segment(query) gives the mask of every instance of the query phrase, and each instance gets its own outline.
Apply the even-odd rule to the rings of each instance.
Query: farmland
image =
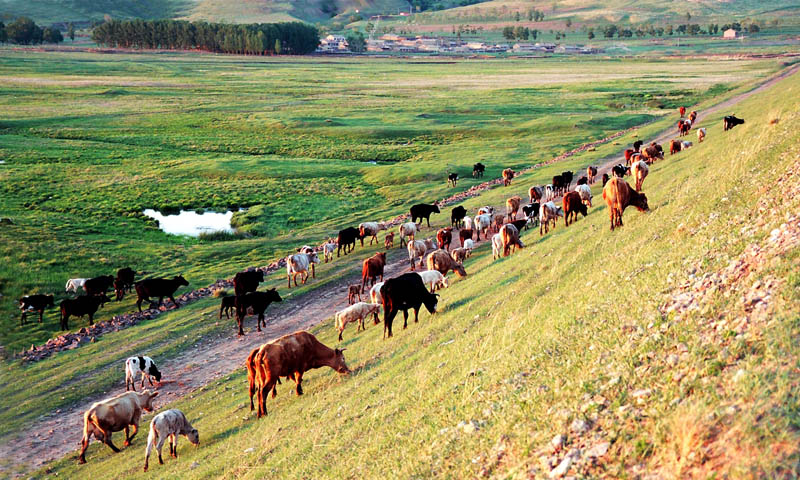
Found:
[[[104,336],[95,344],[22,366],[11,355],[59,333],[55,310],[47,311],[45,323],[20,327],[13,299],[31,292],[61,292],[66,278],[102,274],[128,264],[151,275],[185,274],[194,289],[248,266],[263,265],[305,243],[315,244],[345,226],[404,213],[413,202],[447,197],[446,172],[456,170],[465,178],[476,160],[486,164],[489,179],[508,166],[517,169],[547,160],[578,145],[640,124],[642,137],[670,125],[677,105],[708,105],[747,87],[782,67],[776,60],[539,60],[470,61],[249,58],[172,54],[106,55],[3,51],[0,55],[3,118],[0,122],[0,213],[15,223],[0,230],[5,263],[0,268],[5,378],[28,378],[25,384],[3,381],[2,437],[8,438],[43,414],[120,387],[122,357],[144,351],[171,358],[211,336],[231,336],[231,325],[211,323],[218,302],[207,299],[137,327]],[[258,422],[239,409],[244,397],[242,372],[223,377],[177,405],[188,412],[201,412],[202,451],[181,450],[181,460],[159,468],[159,475],[187,474],[185,466],[197,459],[196,477],[235,476],[380,476],[474,475],[471,458],[490,449],[505,431],[513,461],[502,468],[528,468],[533,452],[557,426],[547,408],[571,408],[607,374],[590,369],[607,350],[618,368],[638,361],[648,351],[620,337],[620,326],[652,319],[656,297],[630,311],[617,307],[629,292],[605,291],[600,272],[618,249],[639,251],[621,260],[614,276],[659,290],[671,285],[667,275],[683,275],[683,265],[704,257],[708,235],[720,238],[733,257],[747,241],[722,229],[756,199],[755,185],[780,169],[779,158],[797,120],[786,112],[798,80],[784,81],[784,94],[761,97],[761,110],[752,100],[745,111],[764,120],[736,131],[736,139],[750,133],[758,138],[729,170],[735,147],[712,137],[722,135],[715,116],[711,142],[675,162],[665,162],[651,174],[655,213],[627,220],[624,236],[608,237],[605,206],[595,206],[589,219],[542,240],[527,232],[525,253],[492,265],[484,249],[466,265],[474,275],[447,290],[445,314],[399,333],[391,343],[380,342],[380,327],[346,340],[350,365],[358,371],[349,381],[324,371],[311,375],[305,398],[291,398],[285,385],[267,420]],[[234,210],[239,233],[220,241],[167,236],[141,214],[144,208]],[[701,162],[718,181],[716,188],[737,190],[737,206],[700,236],[666,235],[689,204],[698,211],[689,230],[718,205],[700,196],[704,185],[691,174],[690,162]],[[68,458],[52,467],[61,475],[133,476],[143,439],[116,459],[96,446],[90,449],[91,464],[79,472]],[[567,168],[578,169],[621,148],[609,144],[560,164],[525,175],[514,193]],[[320,268],[319,280],[295,293],[289,304],[359,267],[351,256]],[[634,438],[620,437],[619,459],[648,432],[663,443],[665,423],[637,425]],[[439,432],[469,418],[482,418],[482,435],[464,438]],[[782,135],[771,144],[763,130],[767,115],[780,116]],[[500,204],[507,192],[492,190],[464,205]],[[602,302],[570,288],[579,280],[598,289]],[[101,310],[103,317],[133,309],[132,298]],[[771,166],[741,185],[745,173],[765,157]],[[336,343],[329,321],[314,330],[326,344]],[[667,461],[644,453],[656,446],[652,441],[635,452],[646,463]],[[691,331],[670,323],[664,333],[683,340]],[[313,424],[300,439],[278,434]],[[280,272],[268,279],[269,286],[285,285]],[[467,178],[458,185],[459,192],[479,182]],[[708,351],[688,360],[702,367]],[[718,256],[704,268],[719,266],[729,257]],[[682,199],[669,196],[675,188],[688,194]],[[767,347],[784,349],[779,336]],[[376,249],[358,251],[359,260]],[[767,458],[759,468],[774,469]]]

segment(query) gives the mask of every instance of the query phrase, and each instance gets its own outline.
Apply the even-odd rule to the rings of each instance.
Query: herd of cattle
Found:
[[[581,215],[585,217],[592,204],[591,185],[598,181],[598,168],[590,165],[572,190],[573,172],[567,171],[553,177],[550,184],[529,187],[527,205],[518,194],[507,199],[504,212],[496,212],[493,206],[482,206],[472,218],[462,205],[451,209],[450,226],[438,229],[432,238],[418,238],[424,220],[430,229],[430,215],[441,213],[438,204],[417,204],[410,208],[411,221],[399,225],[400,248],[407,248],[411,271],[385,280],[386,252],[379,252],[363,261],[361,283],[348,287],[348,307],[334,314],[334,323],[340,342],[347,323],[357,323],[357,332],[365,328],[365,320],[371,316],[375,326],[382,306],[384,338],[392,337],[393,322],[399,311],[403,311],[405,329],[408,323],[408,310],[414,310],[415,323],[423,306],[432,314],[437,311],[438,297],[436,290],[449,287],[448,273],[452,271],[462,278],[467,276],[463,263],[481,239],[491,240],[493,259],[509,255],[518,248],[526,247],[520,238],[520,231],[538,225],[540,237],[554,228],[562,216],[567,227]],[[267,414],[266,399],[270,393],[274,398],[281,377],[295,381],[296,395],[302,395],[302,376],[306,371],[327,366],[340,373],[350,372],[341,349],[327,347],[307,331],[299,331],[264,344],[252,350],[245,360],[249,385],[250,407],[261,417]],[[141,376],[141,386],[160,384],[161,374],[151,357],[139,356],[125,360],[125,393],[94,404],[85,414],[79,463],[85,463],[85,453],[92,435],[116,452],[118,448],[111,441],[112,432],[124,430],[126,447],[136,434],[142,411],[154,411],[153,402],[159,391],[135,391],[136,376]],[[69,279],[66,285],[68,293],[83,289],[86,294],[60,302],[61,328],[66,330],[68,317],[87,315],[91,324],[97,309],[110,300],[106,294],[113,287],[117,301],[132,289],[136,291],[139,312],[144,300],[167,297],[178,307],[173,296],[177,289],[189,283],[181,276],[135,281],[136,271],[124,267],[114,276]],[[652,163],[665,158],[663,148],[655,142],[647,146],[637,140],[624,154],[625,163],[619,163],[602,175],[603,197],[609,209],[611,231],[622,226],[622,212],[630,205],[644,212],[650,208],[642,188]],[[336,240],[330,238],[318,249],[305,245],[286,258],[288,289],[297,284],[297,275],[305,284],[310,274],[315,279],[315,265],[320,262],[317,252],[321,250],[325,262],[354,250],[358,240],[363,247],[365,239],[378,243],[378,232],[388,229],[384,223],[365,222],[339,231]],[[221,297],[219,317],[235,312],[239,335],[244,335],[243,321],[248,312],[258,316],[257,329],[266,326],[264,314],[269,304],[283,300],[275,288],[258,292],[258,285],[265,280],[263,270],[251,269],[236,274],[233,280],[234,295]],[[157,449],[160,464],[162,444],[169,438],[171,455],[177,457],[177,435],[185,436],[197,446],[200,436],[180,410],[169,410],[155,416],[151,422],[144,464],[146,472],[152,447]],[[29,295],[20,300],[23,325],[28,312],[38,312],[40,323],[45,309],[54,305],[53,295]],[[696,111],[683,120],[685,109],[680,109],[679,136],[684,136],[696,120]],[[671,155],[690,147],[692,143],[673,140],[670,146]],[[506,168],[502,173],[503,185],[510,186],[516,172]],[[745,122],[733,116],[725,116],[724,130]],[[387,232],[383,243],[386,250],[393,248],[395,232]],[[473,178],[482,177],[486,167],[478,162],[473,166]],[[459,174],[451,172],[447,182],[455,187]],[[698,141],[702,143],[707,133],[705,127],[698,130]],[[635,179],[633,187],[623,178],[629,174]],[[362,294],[368,296],[369,302],[362,301]],[[555,203],[561,195],[561,206]]]

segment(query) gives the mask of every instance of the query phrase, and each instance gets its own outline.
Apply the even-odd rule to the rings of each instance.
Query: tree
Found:
[[[6,28],[3,22],[0,21],[0,43],[4,43],[8,40],[7,35]]]
[[[74,24],[70,22],[68,25],[68,29],[67,34],[70,39],[70,40],[74,42],[75,36],[75,31]]]
[[[532,21],[533,19],[533,11],[531,10],[529,10],[527,14],[527,17],[528,21]]]
[[[350,32],[346,37],[348,43],[348,47],[351,51],[359,53],[366,51],[366,41],[363,34],[359,30],[354,32]]]
[[[502,33],[503,37],[508,40],[513,40],[515,36],[514,28],[510,26],[507,26],[503,28]]]
[[[587,33],[587,38],[590,40],[594,39],[595,37],[594,29],[590,27]]]
[[[687,11],[686,16],[686,18],[687,22],[691,20],[692,17],[691,16],[690,12]]]
[[[274,47],[274,52],[276,55],[280,55],[282,51],[282,47],[280,39],[277,39],[276,37]]]
[[[699,25],[697,24],[693,24],[688,26],[688,33],[691,35],[697,35],[700,33],[701,29]]]
[[[522,19],[521,18],[519,11],[518,11],[516,12],[515,13],[515,17],[514,17],[516,22],[518,22]]]
[[[760,28],[757,24],[753,23],[749,25],[749,32],[752,33],[756,33],[760,32]]]
[[[48,28],[43,29],[42,41],[46,43],[59,43],[63,41],[63,37],[60,31],[56,28]]]
[[[531,38],[534,40],[536,40],[540,32],[536,29],[530,31]]]
[[[605,38],[613,38],[616,33],[617,35],[618,29],[615,25],[611,24],[604,27],[603,28],[603,34]]]
[[[672,25],[668,25],[666,28],[666,33],[671,36],[672,34],[673,36],[673,27]]]
[[[687,25],[683,24],[684,25],[679,25],[676,30],[677,32],[681,34],[685,34],[687,30]]]
[[[20,17],[19,18],[7,26],[6,29],[7,37],[11,42],[24,45],[41,43],[43,33],[42,29],[35,24],[29,17]]]

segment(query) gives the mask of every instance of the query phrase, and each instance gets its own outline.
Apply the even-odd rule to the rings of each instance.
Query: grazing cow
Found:
[[[150,297],[158,297],[159,301],[158,306],[162,305],[164,297],[168,297],[177,309],[179,305],[175,300],[173,296],[176,290],[181,286],[189,286],[188,282],[181,274],[171,279],[159,278],[141,280],[135,283],[135,289],[137,293],[137,306],[140,313],[141,311],[141,305],[144,300],[149,300]]]
[[[339,256],[343,248],[345,255],[354,250],[356,245],[356,240],[361,239],[360,232],[356,227],[348,227],[338,232],[337,241],[338,248],[337,249],[337,259]]]
[[[585,218],[587,215],[587,207],[583,202],[579,193],[574,191],[566,193],[562,199],[565,222],[565,226],[569,226],[569,224],[578,219],[578,213],[581,213]]]
[[[348,304],[351,305],[356,303],[356,300],[361,303],[362,285],[360,284],[357,284],[348,286]]]
[[[605,187],[610,178],[608,174],[606,173],[605,172],[602,176],[602,186]]]
[[[381,289],[385,282],[378,282],[372,287],[369,293],[371,302],[377,304],[382,304],[382,298],[380,293],[380,289]]]
[[[596,166],[591,166],[587,167],[587,174],[588,180],[590,184],[594,183],[598,170]]]
[[[138,425],[143,411],[150,412],[154,410],[153,399],[159,394],[145,389],[143,392],[127,392],[103,401],[94,403],[84,414],[84,425],[78,464],[86,464],[85,454],[92,435],[107,445],[116,453],[120,451],[112,442],[112,433],[124,430],[126,438],[123,446],[128,446],[138,431]],[[133,426],[133,433],[129,436],[129,426]]]
[[[505,219],[505,215],[500,213],[498,213],[493,215],[492,220],[492,226],[494,227],[494,231],[497,233],[504,223]]]
[[[89,319],[89,324],[93,325],[93,317],[99,307],[106,303],[112,301],[104,294],[90,296],[85,295],[70,299],[64,299],[60,304],[60,324],[61,330],[68,330],[68,321],[70,316],[80,317],[87,315]]]
[[[105,294],[113,287],[114,281],[114,277],[110,275],[104,275],[88,279],[84,282],[83,288],[87,295],[94,295]]]
[[[72,292],[77,293],[79,289],[82,289],[87,279],[85,278],[76,278],[72,279],[68,279],[65,286],[65,292]]]
[[[639,153],[642,145],[643,145],[644,142],[641,140],[636,140],[633,144],[633,148],[635,153]]]
[[[338,312],[334,316],[334,321],[335,327],[338,331],[338,340],[342,342],[343,338],[342,334],[345,328],[348,323],[357,322],[357,333],[362,330],[365,330],[364,319],[370,315],[373,315],[375,325],[378,325],[378,312],[380,304],[362,302],[358,302]]]
[[[256,269],[254,270],[237,272],[233,280],[235,296],[237,296],[256,291],[260,283],[264,281],[264,270]]]
[[[481,239],[481,232],[483,232],[485,239],[488,234],[488,231],[491,225],[491,215],[487,214],[483,214],[475,217],[474,221],[475,225],[475,229],[477,236],[477,240],[480,241]]]
[[[435,270],[445,275],[451,270],[455,272],[460,277],[466,277],[467,273],[461,264],[453,260],[446,250],[437,249],[427,256],[427,264],[428,270]]]
[[[683,141],[681,142],[682,146],[681,145],[682,150],[686,150],[694,145],[693,144],[691,141]]]
[[[450,252],[451,256],[456,262],[463,263],[467,257],[467,250],[463,247],[459,247],[454,249]]]
[[[380,291],[384,312],[384,338],[392,338],[392,323],[398,312],[402,310],[404,314],[404,329],[407,328],[408,310],[413,308],[415,317],[415,323],[418,322],[418,313],[423,304],[432,315],[436,312],[438,301],[438,295],[428,291],[419,275],[415,273],[407,273],[386,281]]]
[[[429,218],[431,214],[436,213],[440,213],[440,209],[436,203],[432,204],[417,204],[411,207],[410,214],[412,218],[412,222],[416,223],[417,218],[419,218],[419,226],[421,227],[422,219],[426,220],[428,227],[430,228]]]
[[[650,146],[646,147],[642,152],[642,156],[645,161],[649,164],[654,163],[657,159],[662,160],[664,159],[663,148],[657,143],[653,142]]]
[[[689,120],[680,120],[678,123],[679,136],[684,136],[688,135],[689,131],[691,130],[692,122]]]
[[[528,222],[533,221],[536,225],[539,220],[540,202],[536,202],[530,204],[523,207],[523,212],[526,216]]]
[[[414,240],[408,243],[407,248],[412,272],[415,268],[415,260],[419,257],[419,264],[421,269],[423,265],[423,260],[426,253],[429,250],[437,248],[435,242],[431,239],[427,239],[423,241],[419,240]]]
[[[564,190],[565,185],[563,175],[557,175],[552,177],[552,187],[553,195],[556,196],[560,195]]]
[[[627,167],[621,164],[618,164],[612,167],[612,174],[618,177],[622,177],[630,173],[630,167]]]
[[[483,177],[485,170],[485,166],[481,163],[479,162],[473,165],[473,170],[472,174],[473,178],[478,178]]]
[[[274,302],[281,302],[282,300],[275,287],[263,292],[251,292],[235,298],[236,313],[238,328],[238,336],[244,335],[243,328],[243,322],[249,308],[252,309],[254,315],[258,315],[257,329],[260,333],[262,323],[266,327],[265,315],[264,314],[267,307]]]
[[[591,199],[592,201],[593,196],[591,192],[591,188],[587,185],[577,185],[575,190],[580,196],[581,200],[587,207],[591,208],[592,204]]]
[[[235,302],[236,296],[227,295],[222,297],[221,296],[221,301],[220,310],[218,315],[218,319],[221,319],[223,312],[226,314],[226,319],[230,319],[230,314],[235,311]]]
[[[492,248],[493,260],[499,259],[501,257],[502,245],[502,237],[500,233],[497,233],[492,236],[491,240]]]
[[[292,334],[286,335],[266,344],[262,345],[253,360],[256,372],[256,381],[258,385],[258,418],[267,415],[266,402],[266,397],[275,387],[280,377],[293,378],[296,383],[296,395],[302,395],[302,376],[306,371],[327,366],[342,374],[349,373],[342,350],[329,348],[323,344],[311,333],[304,331],[299,331]]]
[[[194,446],[199,445],[199,433],[189,422],[182,411],[175,409],[170,409],[156,415],[151,421],[146,450],[145,459],[143,470],[147,472],[149,464],[149,458],[152,448],[155,448],[158,454],[159,464],[164,464],[162,457],[162,447],[168,437],[170,441],[170,454],[173,458],[177,458],[177,453],[178,435],[184,435]]]
[[[521,204],[521,199],[518,195],[514,195],[506,200],[506,212],[509,219],[511,221],[515,220]]]
[[[674,155],[676,153],[680,152],[682,147],[682,143],[680,140],[674,139],[670,141],[670,155]]]
[[[564,183],[563,185],[564,191],[568,191],[570,188],[571,183],[574,177],[573,176],[573,172],[571,171],[566,171],[561,174]]]
[[[466,251],[466,256],[468,259],[471,255],[471,252],[474,247],[474,243],[472,239],[468,239],[464,241],[463,246],[463,247]]]
[[[32,311],[39,313],[39,323],[42,323],[43,319],[43,313],[46,308],[54,306],[54,296],[52,295],[35,294],[33,295],[23,296],[19,301],[21,313],[20,325],[24,325],[28,313]]]
[[[697,117],[697,113],[696,111],[692,111],[689,115],[689,117],[688,118],[692,125],[695,123]]]
[[[583,185],[587,185],[589,184],[587,176],[582,176],[577,180],[576,185],[576,186]]]
[[[539,202],[542,200],[544,193],[544,187],[540,186],[533,186],[529,188],[529,203]]]
[[[465,216],[463,220],[463,226],[460,228],[467,229],[473,229],[473,223],[472,219],[468,216]]]
[[[515,176],[515,172],[510,168],[507,168],[502,171],[502,176],[504,184],[504,186],[506,186],[510,185],[513,178]]]
[[[407,244],[408,242],[407,238],[413,241],[415,237],[415,234],[420,230],[415,222],[407,222],[399,226],[400,242],[400,246],[401,248]]]
[[[145,378],[147,379],[151,386],[154,386],[153,377],[157,382],[161,383],[161,373],[157,368],[152,358],[146,356],[128,357],[125,363],[125,381],[126,391],[130,389],[135,391],[136,376],[141,375],[141,388],[144,389]]]
[[[701,143],[703,142],[706,136],[707,132],[707,131],[705,127],[697,130],[698,142]]]
[[[473,230],[471,229],[461,229],[459,232],[459,237],[460,243],[463,247],[466,240],[471,240],[473,236]]]
[[[524,248],[524,244],[519,238],[519,229],[512,224],[505,224],[500,230],[503,253],[503,257],[508,256],[511,252],[513,246],[514,252],[517,247],[521,249]]]
[[[386,252],[380,252],[364,260],[362,264],[362,277],[361,290],[364,290],[367,282],[369,281],[370,285],[374,285],[378,277],[380,277],[380,281],[383,281],[384,272],[384,268],[386,264]]]
[[[377,236],[379,232],[386,229],[385,224],[377,222],[366,222],[359,224],[359,237],[363,248],[364,244],[364,239],[370,236],[370,245],[372,245],[373,241],[378,244],[378,240]]]
[[[425,270],[427,271],[417,272],[417,273],[422,279],[424,284],[429,288],[431,293],[438,289],[445,288],[449,288],[449,283],[448,278],[438,271],[434,270]]]
[[[385,237],[384,242],[385,249],[388,249],[393,248],[394,238],[395,233],[393,232],[388,232]]]
[[[679,111],[680,117],[684,117],[685,116],[686,108],[684,106],[680,106],[682,107],[679,107]]]
[[[118,269],[117,275],[113,283],[113,287],[115,291],[116,300],[121,301],[124,297],[124,293],[132,290],[135,279],[135,271],[128,267]]]
[[[459,178],[458,173],[450,173],[448,176],[448,185],[453,185],[451,186],[455,188],[457,184]]]
[[[558,218],[564,215],[563,208],[559,206],[558,207],[551,201],[541,205],[540,212],[540,237],[544,233],[548,233],[550,228],[550,223],[552,223],[554,229]]]
[[[301,276],[302,284],[305,285],[309,275],[309,267],[311,271],[312,278],[315,278],[315,273],[314,264],[319,263],[319,258],[315,253],[306,254],[302,253],[290,255],[286,258],[288,288],[291,288],[292,279],[296,287],[299,286],[296,279],[298,274]]]
[[[631,159],[637,152],[632,149],[626,149],[624,152],[624,156],[626,164],[626,165],[630,165]]]
[[[467,215],[467,210],[462,206],[456,206],[451,211],[451,226],[455,228],[462,228],[464,219]]]
[[[322,244],[322,249],[324,257],[324,262],[327,263],[333,259],[333,254],[337,247],[337,243],[331,238],[329,238],[326,243]]]
[[[634,178],[635,184],[635,189],[637,192],[641,192],[643,183],[649,172],[649,168],[645,161],[639,161],[633,165],[632,170]]]
[[[620,178],[615,178],[610,180],[603,190],[603,197],[608,205],[612,231],[617,227],[623,226],[622,220],[622,216],[624,209],[631,204],[641,211],[648,211],[649,208],[645,194],[636,192],[627,182]]]
[[[436,237],[438,246],[443,249],[448,250],[452,242],[452,227],[446,227],[437,231]]]

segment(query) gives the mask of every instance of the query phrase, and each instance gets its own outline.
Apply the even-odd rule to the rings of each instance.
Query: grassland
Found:
[[[795,104],[800,88],[797,75],[735,107],[748,123],[723,134],[719,114],[702,122],[710,130],[707,142],[654,165],[645,185],[652,212],[626,211],[625,228],[610,234],[606,208],[601,204],[599,186],[594,186],[595,204],[588,217],[543,238],[533,231],[522,234],[528,248],[494,263],[485,245],[465,264],[470,276],[442,292],[443,310],[383,342],[380,327],[346,337],[347,357],[354,374],[343,378],[326,369],[308,374],[303,398],[292,396],[288,385],[281,387],[266,419],[257,420],[246,410],[246,379],[240,371],[171,406],[186,411],[201,434],[201,448],[180,447],[181,459],[152,467],[149,476],[195,478],[451,477],[523,478],[547,475],[543,465],[553,454],[547,444],[556,433],[567,433],[566,448],[586,448],[607,440],[611,448],[601,459],[576,463],[580,476],[623,478],[645,473],[671,478],[708,478],[723,472],[732,478],[769,477],[787,475],[798,461],[797,347],[799,307],[796,248],[749,266],[751,274],[723,288],[686,315],[664,314],[659,307],[682,286],[724,269],[752,245],[769,245],[773,230],[798,211],[797,172],[798,113]],[[89,449],[90,464],[79,467],[68,457],[46,470],[61,477],[138,478],[144,441],[116,456],[97,445]],[[556,165],[464,203],[469,208],[496,203],[561,169]],[[758,284],[771,284],[768,315],[750,316],[742,294]],[[336,334],[328,323],[314,330],[323,342],[334,345]],[[588,433],[569,431],[576,418],[589,422]],[[457,425],[472,421],[479,427],[472,434]],[[597,151],[572,161],[584,163],[605,152]],[[645,139],[655,125],[640,132]]]

